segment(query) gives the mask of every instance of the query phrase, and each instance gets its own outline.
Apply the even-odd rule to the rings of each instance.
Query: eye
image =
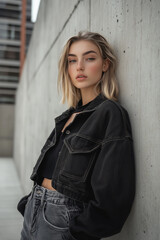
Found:
[[[94,61],[96,59],[94,58],[87,58],[87,61]]]
[[[74,59],[68,59],[68,63],[75,63],[77,61]]]

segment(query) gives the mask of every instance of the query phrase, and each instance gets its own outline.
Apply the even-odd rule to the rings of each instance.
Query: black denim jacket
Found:
[[[135,175],[134,156],[132,136],[130,121],[127,111],[117,102],[108,99],[100,94],[87,106],[87,108],[75,117],[72,123],[67,126],[65,130],[67,135],[60,153],[53,173],[52,186],[58,191],[70,197],[87,203],[87,206],[81,215],[70,221],[70,232],[75,239],[84,240],[97,240],[101,238],[110,236],[121,231],[122,227],[130,212],[135,193]],[[59,116],[55,118],[55,127],[42,149],[39,157],[31,175],[31,180],[36,181],[38,168],[41,163],[46,152],[49,148],[56,144],[57,138],[61,132],[62,128],[75,109],[71,107]],[[72,131],[69,130],[72,125]]]

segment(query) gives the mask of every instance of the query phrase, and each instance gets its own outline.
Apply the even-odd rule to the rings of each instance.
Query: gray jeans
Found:
[[[21,240],[77,240],[69,233],[69,224],[70,220],[80,214],[86,206],[86,204],[75,200],[68,197],[56,191],[49,190],[41,186],[37,185],[33,188],[31,196],[28,199],[25,209],[24,218],[23,228],[21,234]]]

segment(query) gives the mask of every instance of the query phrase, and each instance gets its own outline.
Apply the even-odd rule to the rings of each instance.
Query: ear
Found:
[[[105,59],[103,63],[103,72],[106,72],[108,70],[110,63],[109,59]]]

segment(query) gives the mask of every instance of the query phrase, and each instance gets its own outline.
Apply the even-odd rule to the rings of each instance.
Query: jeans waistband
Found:
[[[36,199],[46,200],[52,202],[52,203],[61,205],[63,204],[71,206],[75,206],[75,205],[81,208],[85,208],[87,204],[83,202],[79,201],[78,201],[67,196],[57,191],[50,190],[41,186],[37,184],[33,187],[32,194]]]

